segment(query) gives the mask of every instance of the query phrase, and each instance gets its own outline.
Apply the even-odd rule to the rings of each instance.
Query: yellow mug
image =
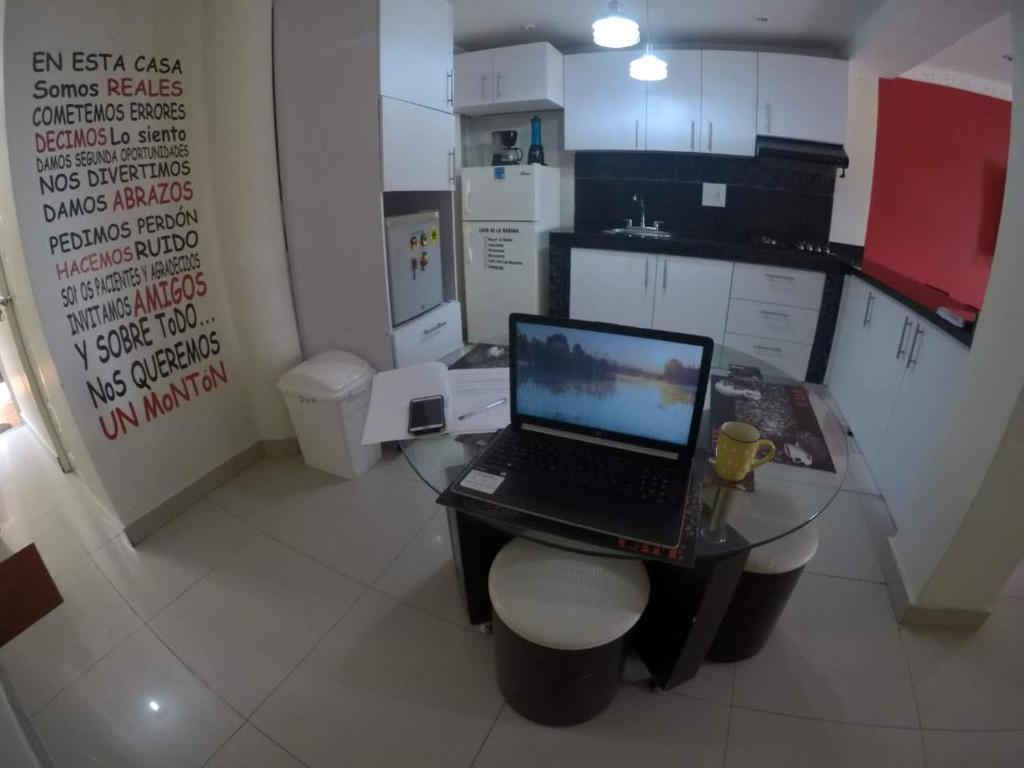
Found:
[[[718,434],[715,458],[715,470],[719,477],[729,482],[741,482],[751,470],[773,460],[776,450],[774,443],[766,439],[761,439],[759,430],[749,423],[738,421],[732,421],[723,423]],[[756,457],[762,448],[767,448],[767,453],[761,458]]]

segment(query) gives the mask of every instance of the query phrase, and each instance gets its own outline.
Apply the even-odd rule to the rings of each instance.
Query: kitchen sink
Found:
[[[634,226],[628,227],[611,228],[603,230],[604,234],[623,235],[631,237],[636,237],[658,239],[665,239],[673,237],[673,233],[650,227],[641,227]]]

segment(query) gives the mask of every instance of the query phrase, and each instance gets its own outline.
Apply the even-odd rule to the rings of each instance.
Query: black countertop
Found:
[[[845,255],[813,253],[784,247],[768,247],[742,241],[709,240],[681,235],[668,238],[648,238],[606,233],[600,229],[562,228],[550,232],[551,247],[601,249],[685,256],[796,268],[841,275],[853,274],[925,318],[952,337],[969,347],[973,338],[973,325],[962,329],[936,314],[938,307],[949,307],[968,317],[974,316],[977,311],[958,302],[939,290],[869,261],[861,263]]]

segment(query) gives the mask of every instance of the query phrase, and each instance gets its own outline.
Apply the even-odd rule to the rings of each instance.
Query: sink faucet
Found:
[[[643,197],[638,193],[634,193],[631,201],[639,203],[641,213],[639,226],[642,228],[646,228],[646,218],[645,203]]]

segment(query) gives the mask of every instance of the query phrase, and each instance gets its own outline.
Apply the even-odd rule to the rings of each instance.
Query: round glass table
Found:
[[[720,558],[775,541],[807,525],[828,508],[844,484],[848,462],[847,434],[822,385],[802,383],[772,364],[736,349],[720,346],[716,350],[709,389],[718,388],[715,397],[729,399],[728,412],[755,425],[776,443],[777,460],[756,469],[751,487],[723,489],[715,482],[711,465],[711,392],[707,392],[690,482],[698,484],[701,499],[699,529],[695,544],[695,559]],[[401,450],[419,478],[440,495],[466,464],[486,446],[492,434],[422,437],[401,443]],[[626,548],[609,543],[582,540],[531,525],[530,515],[488,521],[508,533],[560,548],[609,557],[646,557],[647,547]],[[475,347],[466,347],[441,360],[450,366]],[[762,379],[746,378],[750,368],[759,369]],[[495,339],[494,345],[504,345],[504,339]]]

